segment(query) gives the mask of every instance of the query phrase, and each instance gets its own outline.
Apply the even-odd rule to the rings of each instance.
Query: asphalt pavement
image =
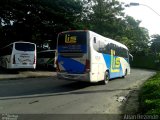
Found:
[[[155,74],[155,71],[138,69],[132,69],[130,75],[126,76],[126,78],[119,78],[108,81],[110,82],[106,85],[90,84],[82,82],[78,82],[63,80],[58,80],[55,78],[50,77],[40,78],[28,78],[21,80],[10,80],[0,81],[0,113],[4,113],[15,114],[20,115],[18,119],[23,120],[27,120],[31,118],[21,118],[22,114],[32,115],[43,114],[56,114],[61,116],[66,115],[80,115],[89,120],[88,116],[83,116],[86,114],[91,115],[97,114],[102,115],[118,115],[120,116],[123,112],[124,108],[123,106],[126,102],[125,106],[128,105],[127,102],[130,98],[130,94],[134,91],[139,91],[139,87],[149,78]],[[132,111],[136,110],[138,103],[133,102],[130,104],[129,109],[126,110],[126,114],[133,114]],[[36,120],[44,120],[49,118],[39,116]],[[96,120],[102,118],[98,118],[97,119],[95,115],[94,118],[89,118]],[[104,116],[104,120],[108,119]],[[110,119],[113,120],[118,120],[116,119]],[[67,120],[67,116],[66,117]]]

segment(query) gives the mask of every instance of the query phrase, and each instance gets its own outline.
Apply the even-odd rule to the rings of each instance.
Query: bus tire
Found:
[[[109,81],[109,72],[107,71],[105,71],[104,76],[104,80],[100,81],[101,84],[106,85]]]
[[[123,77],[124,78],[126,78],[127,74],[127,70],[126,68],[125,73]]]

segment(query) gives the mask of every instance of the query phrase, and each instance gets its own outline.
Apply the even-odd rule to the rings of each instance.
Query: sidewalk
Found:
[[[17,73],[0,73],[0,80],[6,80],[9,79],[7,80],[14,79],[29,78],[42,77],[55,77],[56,76],[56,72],[52,71],[21,71]]]

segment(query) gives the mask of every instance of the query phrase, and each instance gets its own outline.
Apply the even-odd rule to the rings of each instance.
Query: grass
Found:
[[[139,109],[140,113],[145,114],[160,114],[160,72],[157,72],[157,74],[145,82],[140,91],[139,97],[140,107]]]

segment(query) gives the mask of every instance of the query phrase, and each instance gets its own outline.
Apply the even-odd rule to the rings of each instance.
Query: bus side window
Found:
[[[94,49],[98,52],[99,50],[99,44],[97,42],[96,37],[93,37],[93,45]]]
[[[102,39],[100,42],[99,40],[99,52],[101,53],[105,53],[105,44]]]
[[[94,37],[94,43],[96,43],[96,37]]]

